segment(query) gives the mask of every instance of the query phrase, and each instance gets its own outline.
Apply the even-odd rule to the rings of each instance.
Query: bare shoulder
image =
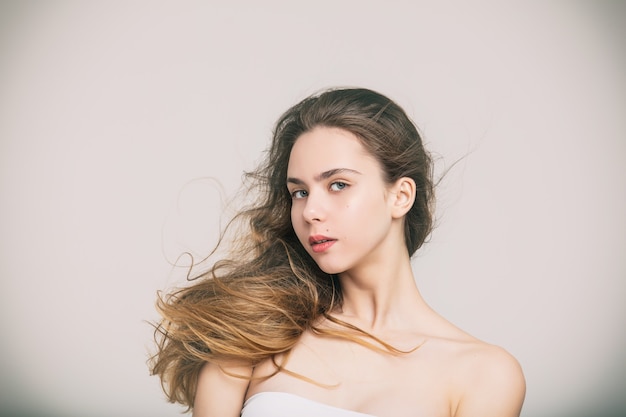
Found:
[[[476,340],[472,342],[464,343],[464,347],[458,351],[457,359],[455,360],[457,372],[456,406],[455,417],[491,417],[515,417],[519,416],[525,395],[526,385],[522,369],[518,361],[508,352],[503,348]]]
[[[221,367],[214,364],[206,363],[200,372],[197,383],[196,393],[193,410],[193,417],[239,417],[252,372],[252,368],[248,366],[235,366]]]

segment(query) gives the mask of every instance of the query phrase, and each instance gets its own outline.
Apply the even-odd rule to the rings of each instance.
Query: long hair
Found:
[[[290,219],[291,199],[286,186],[287,167],[292,146],[301,135],[319,126],[340,128],[355,134],[364,146],[381,164],[385,181],[391,184],[401,177],[410,177],[415,181],[417,190],[415,202],[404,218],[405,242],[409,255],[413,255],[431,231],[433,194],[432,163],[414,123],[396,103],[379,93],[366,89],[332,89],[308,97],[285,112],[275,125],[272,142],[265,159],[255,171],[246,174],[247,184],[256,197],[255,203],[241,210],[226,229],[237,227],[227,256],[199,275],[192,285],[157,298],[157,307],[163,319],[156,325],[155,337],[158,349],[151,362],[152,373],[160,376],[162,385],[170,401],[193,407],[199,371],[205,362],[258,364],[262,361],[290,351],[305,330],[311,330],[319,334],[345,338],[374,348],[381,346],[392,352],[400,351],[364,331],[332,317],[331,313],[342,304],[342,293],[337,276],[324,273],[303,248],[295,234]],[[321,317],[342,325],[345,331],[316,327]],[[281,364],[277,364],[277,371],[283,370]]]

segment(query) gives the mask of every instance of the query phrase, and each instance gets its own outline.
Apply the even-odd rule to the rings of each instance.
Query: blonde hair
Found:
[[[257,202],[238,213],[226,229],[234,235],[228,257],[217,262],[208,270],[196,277],[192,285],[158,297],[157,306],[162,318],[156,326],[157,353],[152,357],[151,372],[160,376],[162,385],[170,401],[193,407],[199,371],[205,362],[224,364],[235,362],[254,366],[264,360],[288,353],[307,329],[319,334],[343,338],[374,348],[396,353],[400,351],[364,331],[332,317],[331,313],[342,304],[342,293],[337,276],[324,273],[300,244],[291,225],[290,215],[291,199],[286,187],[286,174],[291,148],[300,135],[318,126],[337,127],[353,132],[380,163],[386,180],[390,183],[402,177],[411,177],[417,184],[417,199],[405,219],[405,242],[410,256],[420,247],[431,230],[433,190],[431,158],[425,150],[415,125],[398,105],[385,96],[367,89],[333,89],[307,98],[289,109],[277,122],[272,143],[265,160],[255,171],[247,174],[250,190],[259,197]],[[322,317],[338,325],[331,328],[316,326]],[[277,372],[285,369],[277,364]]]

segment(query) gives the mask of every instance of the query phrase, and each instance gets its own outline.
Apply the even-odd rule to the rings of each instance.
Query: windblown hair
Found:
[[[331,313],[342,305],[342,293],[337,276],[324,273],[301,245],[292,227],[290,215],[291,199],[286,186],[287,168],[292,147],[300,135],[320,126],[344,129],[356,135],[364,146],[380,163],[386,182],[390,184],[403,177],[410,177],[415,181],[417,192],[414,204],[404,218],[405,242],[409,255],[413,255],[431,231],[433,194],[432,161],[413,122],[399,106],[387,97],[368,89],[331,89],[304,99],[284,113],[275,126],[272,142],[264,162],[255,171],[246,174],[257,201],[240,211],[228,226],[239,225],[229,255],[198,276],[190,286],[158,298],[157,307],[163,318],[156,326],[155,337],[158,349],[151,362],[152,373],[160,376],[163,387],[170,401],[193,407],[199,371],[206,361],[222,365],[232,363],[255,365],[262,361],[290,351],[306,329],[320,334],[344,338],[373,347],[381,346],[392,352],[398,352],[395,348],[359,329],[332,317]],[[322,317],[335,323],[334,330],[317,326]],[[285,370],[277,364],[278,371]]]

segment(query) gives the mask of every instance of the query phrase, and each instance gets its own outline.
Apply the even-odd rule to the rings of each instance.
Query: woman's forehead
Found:
[[[308,175],[317,175],[328,170],[347,169],[359,171],[378,167],[376,161],[365,148],[358,137],[354,134],[346,130],[338,128],[319,127],[301,135],[296,141],[291,151],[288,167],[288,175],[291,176],[300,173]]]

